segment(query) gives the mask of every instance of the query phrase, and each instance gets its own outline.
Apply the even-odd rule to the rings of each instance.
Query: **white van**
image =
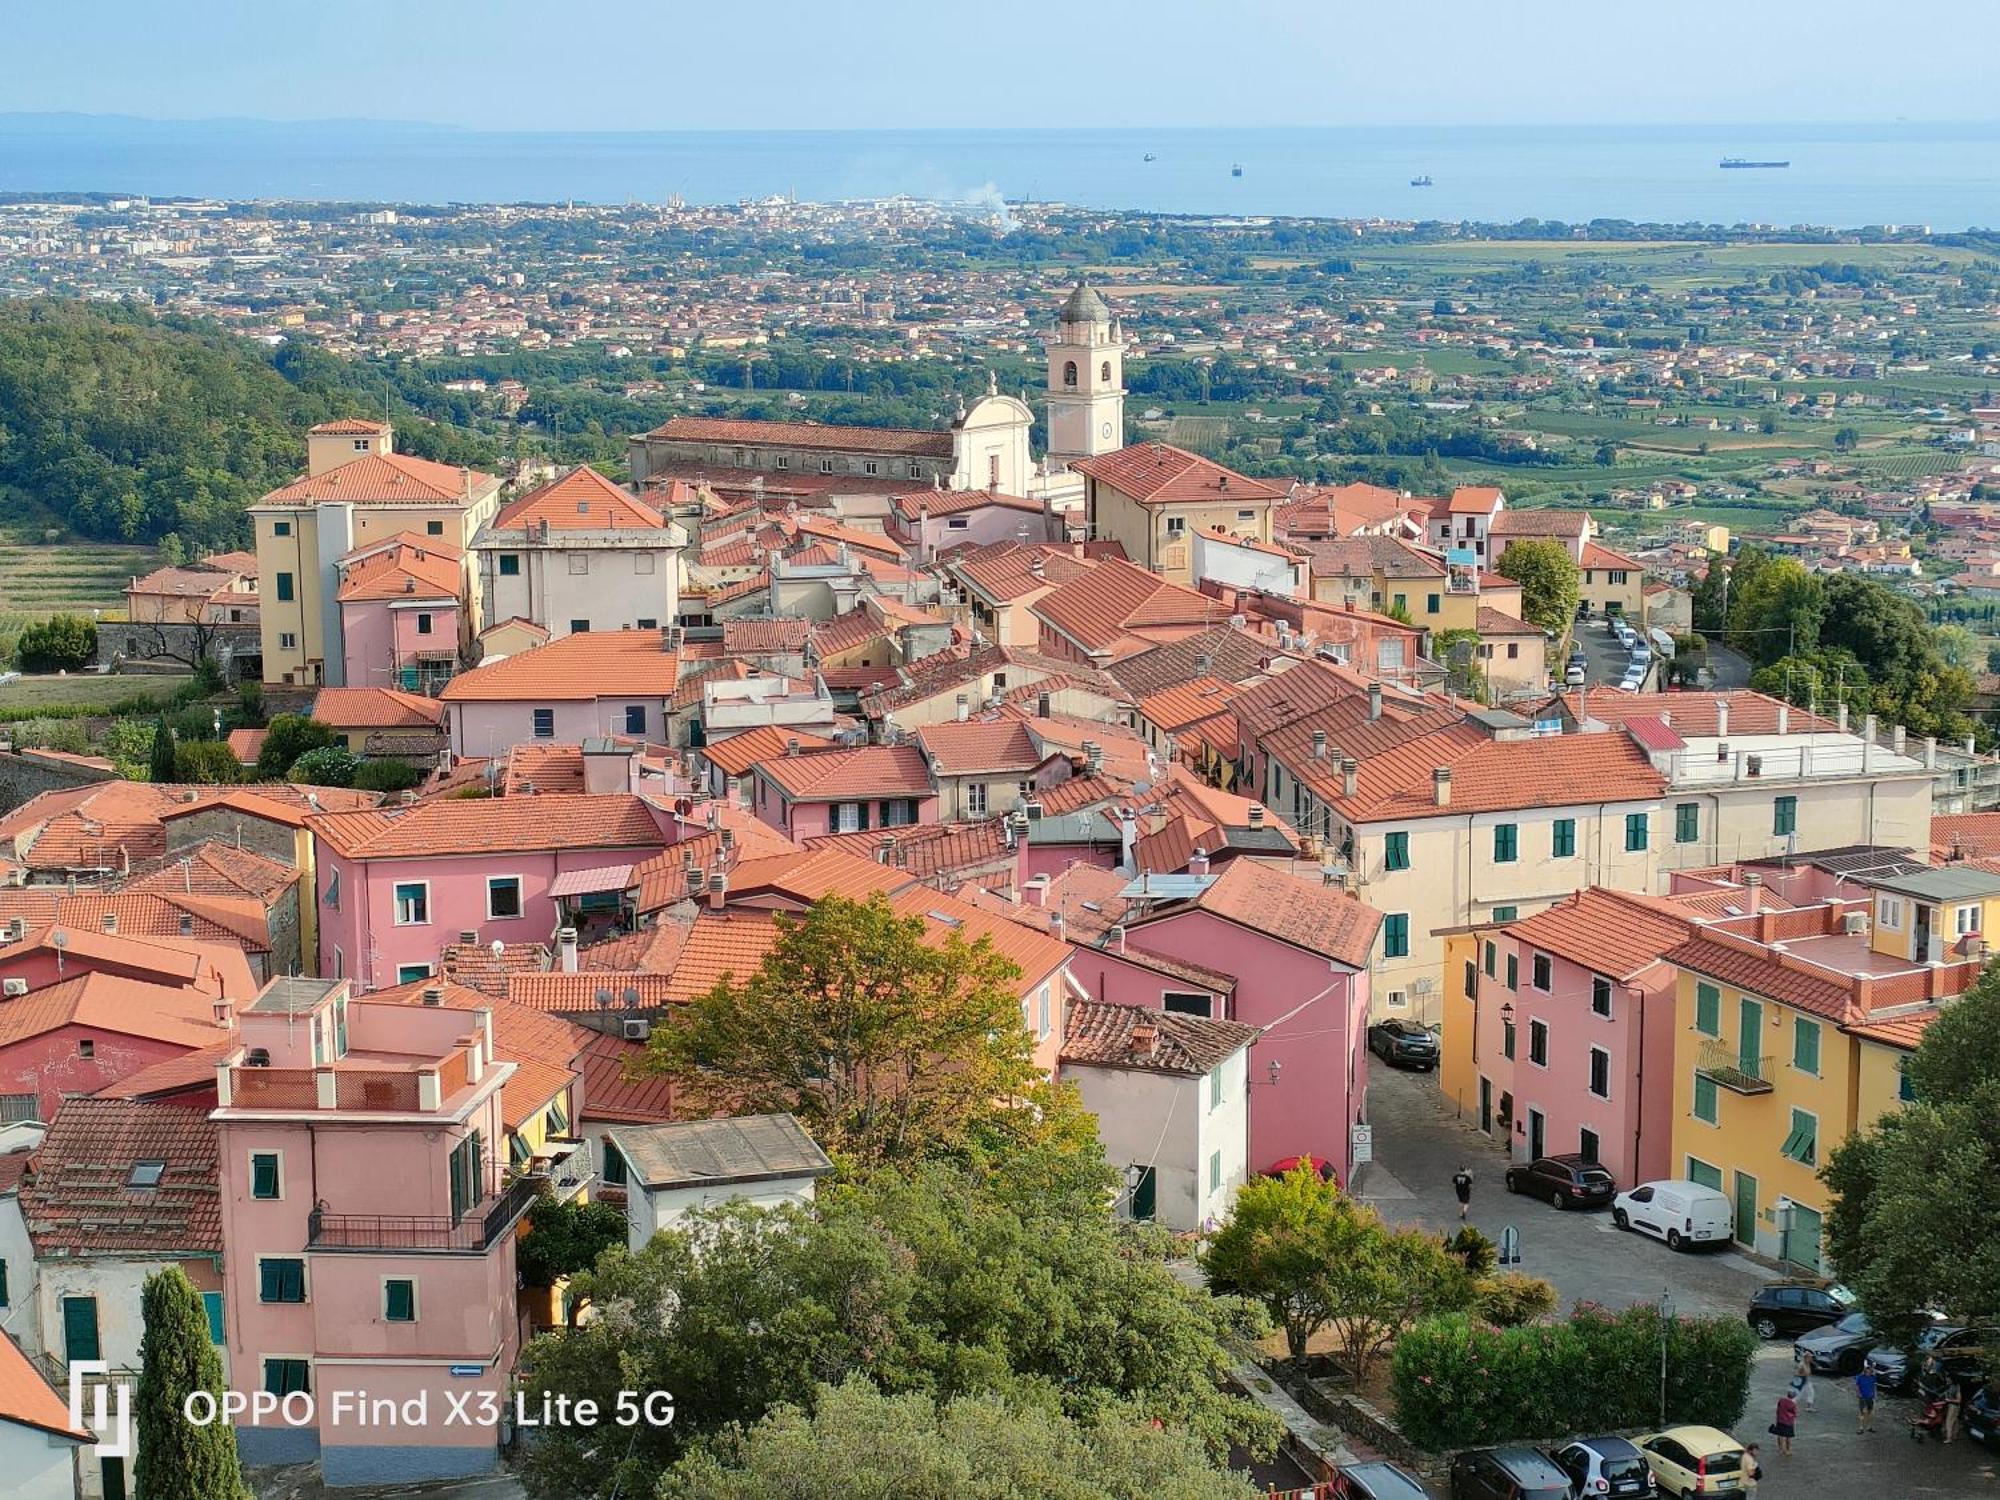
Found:
[[[1667,1180],[1642,1184],[1617,1195],[1612,1202],[1612,1219],[1617,1228],[1649,1233],[1664,1239],[1674,1250],[1690,1244],[1725,1243],[1732,1238],[1733,1210],[1729,1199],[1719,1191],[1688,1180]]]

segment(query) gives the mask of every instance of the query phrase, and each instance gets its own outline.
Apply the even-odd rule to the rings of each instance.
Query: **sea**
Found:
[[[1610,127],[1186,129],[592,133],[507,132],[379,122],[161,121],[111,116],[0,114],[0,192],[107,191],[158,196],[407,203],[652,202],[724,203],[781,195],[817,202],[909,195],[1003,215],[1008,202],[1032,201],[1176,214],[1487,221],[1618,219],[1673,224],[1924,228],[1938,233],[2000,226],[2000,123]],[[1723,157],[1789,162],[1783,169],[1722,170]]]

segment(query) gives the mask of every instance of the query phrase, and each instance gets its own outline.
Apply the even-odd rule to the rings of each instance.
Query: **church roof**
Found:
[[[1071,323],[1108,322],[1111,318],[1110,309],[1102,297],[1086,283],[1079,282],[1061,308],[1059,315],[1060,321]]]

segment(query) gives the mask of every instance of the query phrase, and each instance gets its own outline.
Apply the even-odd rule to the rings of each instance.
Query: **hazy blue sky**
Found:
[[[1495,123],[1984,120],[2000,117],[1990,83],[2000,24],[1997,0],[1938,0],[1889,8],[1858,0],[1377,0],[1017,0],[976,6],[929,0],[533,0],[204,0],[165,9],[152,0],[78,0],[8,7],[9,64],[0,80],[0,110],[124,113],[165,117],[380,118],[516,129],[611,129]]]

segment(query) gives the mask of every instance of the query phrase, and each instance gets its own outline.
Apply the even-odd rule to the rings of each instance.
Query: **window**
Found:
[[[1626,815],[1625,824],[1625,847],[1628,852],[1640,852],[1647,849],[1649,834],[1649,819],[1648,814],[1641,812]]]
[[[160,1186],[166,1163],[161,1159],[142,1159],[134,1162],[128,1173],[126,1186],[136,1189],[155,1189]]]
[[[1714,986],[1704,983],[1697,983],[1696,990],[1695,1030],[1705,1035],[1717,1038],[1720,1034],[1720,993]]]
[[[434,970],[430,963],[401,964],[397,970],[397,981],[398,985],[411,983],[432,977]]]
[[[1428,614],[1435,615],[1441,611],[1441,595],[1433,593],[1426,596]]]
[[[1610,1018],[1612,1014],[1612,981],[1602,976],[1592,976],[1591,1008],[1594,1015],[1605,1018]]]
[[[78,1042],[78,1056],[82,1059],[94,1059],[94,1050],[95,1044],[94,1039],[85,1038]]]
[[[503,553],[498,556],[498,572],[500,576],[518,576],[521,571],[521,558],[519,554]]]
[[[225,1341],[223,1292],[215,1291],[201,1293],[211,1343],[222,1345]]]
[[[1796,831],[1797,813],[1797,798],[1791,794],[1774,798],[1773,834],[1782,836],[1792,834]]]
[[[947,517],[946,526],[948,531],[962,531],[971,529],[969,517]]]
[[[650,617],[642,617],[636,621],[636,628],[643,630],[652,630],[657,628],[657,619]]]
[[[279,638],[280,648],[284,650],[295,650],[298,646],[298,638],[295,632],[281,632]]]
[[[1407,914],[1397,913],[1385,916],[1383,926],[1384,958],[1405,958],[1409,952],[1409,919]]]
[[[623,1157],[616,1146],[607,1137],[602,1144],[603,1163],[601,1177],[606,1186],[625,1186],[628,1181],[627,1167]]]
[[[1211,1192],[1218,1191],[1222,1184],[1222,1158],[1220,1150],[1210,1154],[1208,1172],[1209,1188]]]
[[[1535,1066],[1546,1067],[1548,1055],[1548,1024],[1540,1019],[1532,1019],[1529,1024],[1530,1039],[1529,1060]]]
[[[656,559],[653,553],[646,551],[641,551],[633,553],[634,575],[643,575],[655,573]]]
[[[983,816],[987,813],[988,801],[988,788],[985,783],[973,782],[965,785],[965,805],[968,813],[975,816]]]
[[[1900,900],[1892,897],[1884,896],[1878,899],[1876,914],[1877,923],[1887,929],[1899,930],[1901,926],[1902,906]]]
[[[1716,1081],[1706,1074],[1698,1073],[1694,1077],[1692,1108],[1693,1115],[1698,1120],[1712,1125],[1718,1122],[1718,1098]]]
[[[433,634],[433,615],[429,612],[417,612],[416,617],[416,633],[423,635]]]
[[[555,733],[553,708],[535,708],[531,713],[532,733],[534,738],[543,739],[552,739]]]
[[[1396,871],[1406,870],[1410,867],[1408,833],[1399,831],[1386,833],[1384,842],[1385,870]]]
[[[647,728],[647,718],[645,705],[626,705],[624,712],[624,727],[627,734],[643,735]]]
[[[259,1276],[259,1301],[266,1303],[302,1303],[306,1301],[306,1286],[305,1263],[303,1259],[291,1257],[261,1257],[258,1262]]]
[[[292,1394],[309,1392],[309,1362],[304,1359],[280,1358],[266,1358],[263,1362],[263,1389],[269,1395],[283,1397]]]
[[[519,918],[523,914],[522,887],[520,876],[489,877],[487,881],[487,914],[490,919],[502,920]]]
[[[452,1219],[455,1224],[484,1197],[483,1135],[479,1130],[473,1130],[451,1151],[448,1161],[448,1172]]]
[[[1518,826],[1514,824],[1501,824],[1495,826],[1493,832],[1493,859],[1495,863],[1510,863],[1516,861],[1518,854]]]
[[[1821,1030],[1818,1022],[1797,1016],[1794,1021],[1793,1044],[1793,1066],[1798,1071],[1817,1076],[1820,1071],[1820,1052]]]
[[[911,461],[907,466],[907,477],[911,479],[917,479],[922,477],[921,466],[917,461]]]
[[[395,924],[400,925],[423,925],[428,923],[428,882],[407,882],[395,884],[394,892]]]
[[[572,618],[569,623],[569,633],[574,634],[589,633],[591,626],[588,618]]]
[[[294,575],[289,572],[279,572],[276,576],[275,584],[277,601],[288,602],[293,600],[295,596],[294,583]]]
[[[1897,1065],[1898,1081],[1898,1100],[1903,1103],[1913,1102],[1915,1098],[1914,1090],[1910,1080],[1908,1068],[1909,1056],[1898,1057]]]
[[[1955,936],[1962,937],[1979,932],[1981,927],[1981,906],[1977,904],[1969,904],[1956,907],[1953,914],[1953,929]]]
[[[1506,955],[1505,964],[1505,983],[1510,990],[1518,990],[1518,956],[1511,952]]]
[[[1186,525],[1186,518],[1179,516],[1168,516],[1165,522],[1165,533],[1170,538],[1175,538],[1184,534]]]
[[[1162,992],[1162,1009],[1168,1012],[1206,1017],[1212,1017],[1212,999],[1206,994],[1178,992]]]
[[[1592,1095],[1606,1099],[1610,1098],[1610,1072],[1611,1058],[1609,1052],[1602,1048],[1593,1046],[1589,1055],[1589,1090]]]
[[[917,821],[917,801],[913,799],[892,799],[881,802],[882,827],[913,826]]]
[[[412,1278],[389,1278],[384,1281],[383,1319],[388,1322],[416,1322],[416,1284]]]
[[[1503,923],[1510,923],[1518,917],[1518,907],[1513,905],[1494,906],[1491,915],[1491,921]]]
[[[1465,998],[1476,1000],[1478,967],[1474,961],[1466,960],[1464,967],[1463,990]]]
[[[282,1197],[281,1162],[279,1154],[275,1152],[254,1152],[250,1154],[251,1196],[259,1200],[277,1200]]]
[[[1685,802],[1675,805],[1675,839],[1677,843],[1693,843],[1699,840],[1699,804],[1695,802]]]
[[[0,1094],[0,1124],[39,1119],[39,1095],[31,1093]]]
[[[1600,1141],[1597,1132],[1587,1129],[1579,1129],[1579,1154],[1586,1163],[1597,1163],[1600,1159]]]
[[[1496,975],[1496,966],[1497,948],[1493,941],[1489,940],[1484,943],[1483,964],[1484,971],[1488,978]]]
[[[1503,1056],[1508,1059],[1514,1059],[1516,1050],[1516,1026],[1511,1022],[1503,1022],[1502,1033],[1502,1044]]]
[[[1107,360],[1101,363],[1100,378],[1102,382],[1108,385],[1112,382],[1111,363]]]
[[[1052,1028],[1052,1003],[1051,988],[1047,983],[1039,987],[1036,996],[1036,1033],[1038,1038],[1047,1038]]]
[[[1213,1110],[1222,1104],[1224,1095],[1223,1076],[1223,1065],[1219,1064],[1208,1073],[1209,1091],[1209,1109]]]
[[[1793,1108],[1791,1112],[1791,1127],[1780,1152],[1785,1157],[1807,1166],[1817,1166],[1817,1117],[1809,1111]]]
[[[830,474],[834,472],[834,464],[832,458],[822,458],[820,465],[820,471],[824,474]]]
[[[1546,992],[1552,988],[1552,959],[1548,954],[1536,953],[1531,956],[1531,983],[1535,989]]]
[[[877,460],[870,459],[864,461],[864,473],[868,475],[876,475],[879,471],[879,464]]]
[[[1075,361],[1071,360],[1064,363],[1062,380],[1065,387],[1075,387],[1078,383],[1078,367]]]
[[[431,520],[426,523],[426,534],[432,536],[442,536],[444,532],[444,523],[440,520]]]
[[[1569,818],[1555,819],[1552,825],[1552,857],[1562,858],[1575,856],[1575,820]]]
[[[291,535],[292,527],[290,521],[275,521],[273,525],[273,535],[279,537]]]

